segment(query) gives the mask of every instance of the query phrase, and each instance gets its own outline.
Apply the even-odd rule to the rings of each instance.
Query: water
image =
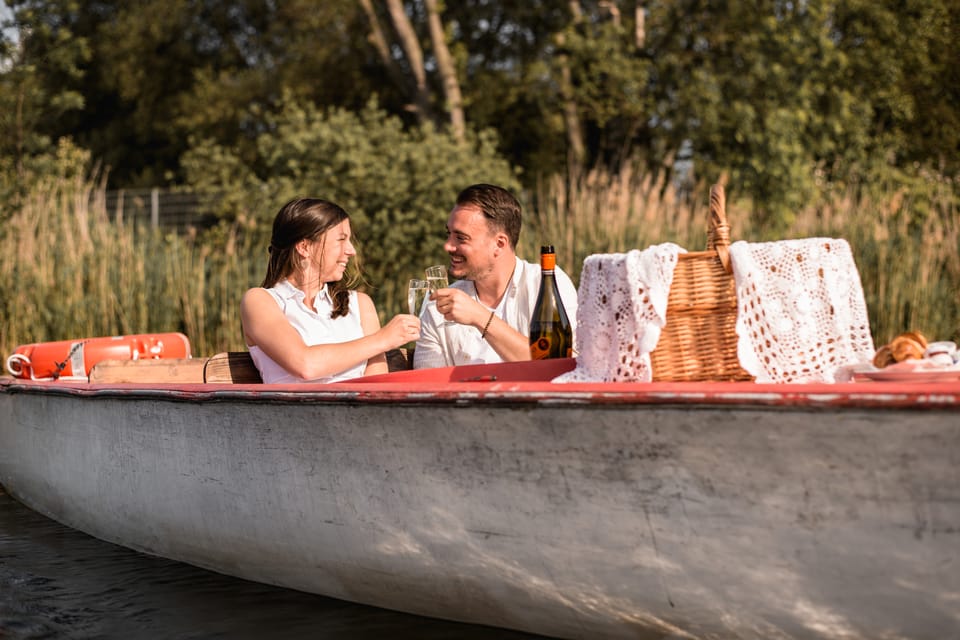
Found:
[[[26,508],[0,490],[0,637],[4,640],[123,639],[212,639],[249,640],[262,638],[336,640],[410,639],[425,640],[537,640],[538,636],[480,626],[460,624],[398,613],[236,579],[190,566],[134,552],[69,529]]]

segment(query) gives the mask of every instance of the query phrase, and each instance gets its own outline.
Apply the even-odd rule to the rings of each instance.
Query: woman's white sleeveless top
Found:
[[[349,314],[334,319],[330,317],[333,306],[328,287],[324,287],[314,299],[315,312],[304,304],[305,294],[286,280],[266,290],[277,302],[287,319],[298,332],[308,346],[339,343],[357,339],[363,337],[357,292],[349,291]],[[338,373],[312,380],[305,380],[289,373],[256,346],[250,346],[249,351],[254,363],[259,370],[264,383],[283,383],[306,382],[326,383],[355,378],[363,375],[366,365],[365,361]]]

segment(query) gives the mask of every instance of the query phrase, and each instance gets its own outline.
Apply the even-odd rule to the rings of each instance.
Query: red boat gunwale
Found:
[[[95,384],[80,382],[38,382],[9,378],[0,379],[0,391],[11,393],[25,392],[58,393],[95,397],[118,396],[129,398],[151,397],[187,401],[238,401],[292,403],[423,404],[552,404],[620,406],[677,405],[699,408],[718,406],[797,408],[811,410],[833,408],[891,408],[917,410],[960,410],[960,382],[865,382],[798,384],[759,384],[751,382],[680,382],[552,383],[552,379],[576,366],[574,358],[552,360],[463,366],[396,372],[330,384],[253,384],[137,383]]]

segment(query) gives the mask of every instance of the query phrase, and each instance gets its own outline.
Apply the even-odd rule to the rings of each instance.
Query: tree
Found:
[[[257,157],[250,162],[213,141],[201,141],[183,158],[190,187],[206,195],[208,204],[229,228],[238,227],[260,238],[259,246],[266,248],[273,216],[285,202],[300,194],[329,198],[350,211],[353,228],[370,281],[379,287],[378,299],[399,301],[404,299],[406,278],[413,277],[427,265],[442,259],[443,227],[456,192],[473,182],[494,182],[519,192],[515,171],[497,154],[494,134],[489,131],[477,134],[468,130],[462,143],[448,131],[439,131],[431,124],[409,128],[371,102],[359,114],[340,108],[322,109],[289,96],[282,109],[265,120],[266,130],[256,139]]]
[[[960,71],[957,33],[960,5],[951,0],[780,0],[709,2],[702,0],[528,0],[519,4],[487,0],[289,1],[140,0],[135,7],[119,0],[99,0],[78,10],[76,0],[7,0],[24,35],[14,64],[1,71],[5,162],[67,135],[109,166],[112,184],[132,185],[182,182],[180,159],[192,139],[213,139],[248,164],[262,162],[256,142],[288,94],[322,108],[337,107],[358,113],[371,98],[409,127],[432,123],[462,140],[475,130],[496,129],[499,152],[522,170],[526,187],[546,175],[567,173],[568,165],[618,167],[626,158],[653,171],[669,171],[679,149],[691,149],[697,173],[709,181],[728,174],[731,196],[751,199],[759,219],[781,226],[821,188],[866,183],[885,171],[908,175],[927,170],[953,176],[960,172]]]
[[[447,37],[446,32],[441,20],[437,0],[425,0],[430,36],[435,55],[438,72],[442,80],[442,84],[446,100],[446,108],[450,115],[450,121],[452,136],[460,143],[465,143],[465,125],[462,96],[456,70],[446,41]]]
[[[649,145],[650,120],[654,110],[649,89],[652,62],[644,50],[637,46],[636,28],[631,26],[631,19],[624,20],[615,2],[597,2],[590,16],[572,22],[567,41],[571,79],[571,101],[577,105],[579,117],[586,123],[591,154],[583,160],[616,166],[617,162],[640,148]]]
[[[359,0],[370,24],[370,40],[398,88],[408,94],[415,105],[412,110],[416,113],[420,124],[431,121],[439,125],[435,103],[440,102],[455,139],[464,143],[465,125],[462,96],[455,66],[447,44],[447,36],[436,0],[424,0],[423,7],[413,6],[424,16],[434,57],[428,62],[412,19],[408,16],[402,0],[386,0],[387,15],[399,46],[392,46],[381,23],[381,19],[370,0]],[[445,101],[435,100],[428,83],[428,65],[435,68]]]
[[[960,8],[956,3],[913,0],[897,3],[879,3],[857,0],[849,2],[838,2],[832,7],[830,36],[836,47],[846,58],[846,79],[858,102],[865,102],[870,110],[866,131],[870,153],[882,155],[893,151],[895,163],[902,166],[912,163],[930,163],[949,173],[960,171],[960,93],[960,46],[956,40],[960,25]]]
[[[37,122],[37,132],[51,139],[69,134],[109,166],[112,183],[143,186],[180,180],[179,157],[188,148],[190,135],[211,136],[249,150],[263,112],[276,108],[285,90],[327,104],[361,109],[375,87],[380,87],[379,67],[360,54],[363,20],[352,0],[330,0],[321,4],[306,0],[277,3],[267,0],[241,0],[230,4],[208,0],[144,0],[135,4],[114,0],[86,3],[81,12],[73,0],[8,0],[25,34],[23,66],[36,66],[67,47],[85,51],[85,56],[75,55],[76,74],[43,72],[36,76],[43,92],[71,92],[82,98],[83,108]],[[393,95],[387,90],[380,95],[385,104],[393,104]]]
[[[44,123],[58,120],[84,107],[83,94],[70,88],[70,83],[82,74],[80,67],[89,57],[89,47],[86,41],[74,38],[68,30],[56,24],[38,24],[27,30],[27,26],[7,18],[0,33],[0,144],[0,172],[15,179],[21,186],[26,185],[33,158],[54,153],[57,145],[55,140],[44,132]],[[41,38],[48,43],[44,56],[33,56],[32,44]],[[11,196],[15,187],[11,184],[5,187],[2,196]]]
[[[783,227],[798,208],[810,202],[818,180],[846,184],[889,169],[905,169],[912,163],[934,164],[951,173],[957,172],[957,124],[956,66],[944,63],[958,46],[945,34],[954,32],[960,10],[945,2],[844,2],[825,0],[797,3],[768,0],[758,7],[753,3],[727,3],[720,7],[694,0],[676,3],[651,3],[647,24],[649,45],[656,51],[652,85],[663,139],[674,148],[689,139],[701,174],[715,177],[726,171],[734,191],[751,197],[759,221]],[[938,111],[955,134],[917,135],[930,130],[929,115]]]

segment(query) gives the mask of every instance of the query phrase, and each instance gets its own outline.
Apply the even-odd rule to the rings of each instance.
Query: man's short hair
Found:
[[[488,184],[475,184],[464,189],[457,195],[456,206],[473,205],[477,206],[486,218],[491,228],[496,231],[503,231],[507,235],[512,248],[516,250],[522,223],[520,202],[508,191],[501,187]]]

